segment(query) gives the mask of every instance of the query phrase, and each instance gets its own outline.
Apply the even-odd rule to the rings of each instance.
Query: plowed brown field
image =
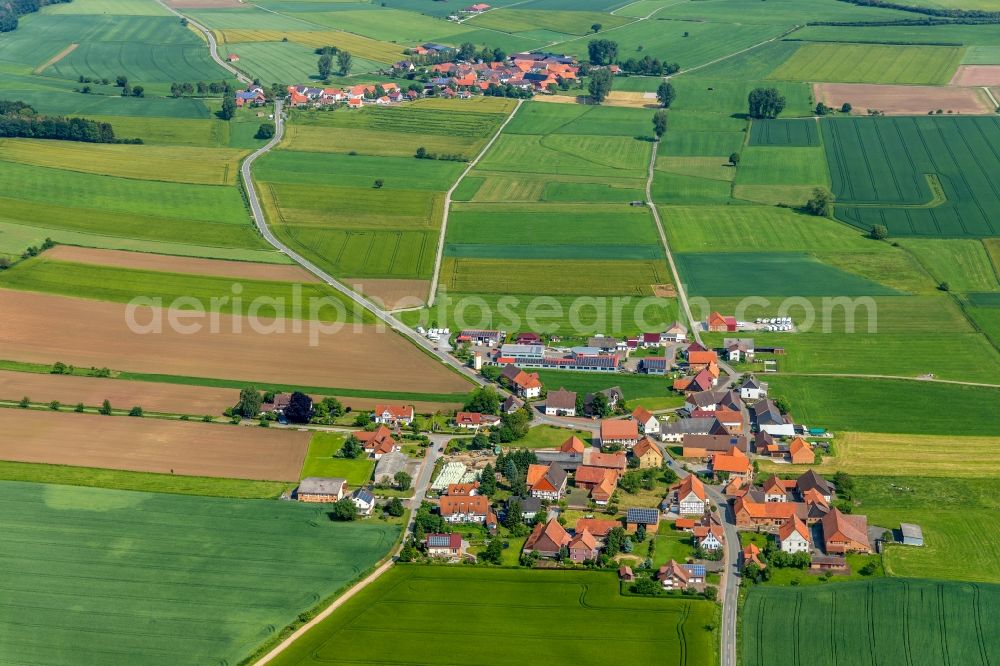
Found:
[[[138,334],[128,329],[125,305],[0,289],[0,358],[49,364],[59,361],[81,367],[106,367],[127,371],[304,385],[433,393],[464,392],[471,387],[466,381],[392,331],[379,331],[375,325],[348,325],[336,333],[317,335],[315,347],[310,344],[310,322],[303,322],[299,332],[293,332],[291,322],[284,321],[285,333],[253,332],[247,319],[218,315],[219,333],[210,332],[208,318],[201,319],[202,329],[199,333],[185,334],[166,326],[167,316],[163,313],[163,333]],[[145,324],[156,312],[149,308],[135,317]]]
[[[938,109],[965,114],[986,114],[994,111],[983,92],[979,89],[948,86],[929,86],[821,83],[814,85],[814,97],[828,106],[838,109],[846,102],[852,104],[854,115],[864,115],[868,109],[876,109],[888,115],[922,115]]]
[[[0,459],[22,462],[42,463],[174,474],[259,480],[298,481],[310,436],[308,432],[119,416],[110,417],[87,414],[63,413],[7,408],[0,411]]]

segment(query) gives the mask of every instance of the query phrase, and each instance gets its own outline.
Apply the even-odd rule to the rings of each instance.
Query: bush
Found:
[[[331,510],[328,515],[331,520],[336,521],[352,521],[356,519],[357,515],[357,509],[351,498],[345,497],[332,505]]]
[[[143,417],[143,410],[141,406],[133,406],[127,415],[134,417]]]
[[[273,138],[275,136],[276,128],[275,123],[268,121],[261,123],[255,135],[255,138],[265,140]]]
[[[636,594],[655,596],[660,593],[661,587],[657,582],[651,578],[643,576],[636,579],[630,587],[630,591]]]

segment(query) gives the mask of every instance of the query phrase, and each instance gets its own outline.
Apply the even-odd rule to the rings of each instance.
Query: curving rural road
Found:
[[[221,58],[218,53],[218,46],[214,34],[208,28],[166,4],[161,0],[156,0],[162,7],[171,13],[187,21],[192,26],[201,32],[205,36],[208,43],[211,57],[219,66],[233,74],[239,81],[245,84],[249,84],[253,81],[243,73]]]

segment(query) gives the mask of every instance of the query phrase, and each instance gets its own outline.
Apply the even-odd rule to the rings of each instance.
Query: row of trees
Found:
[[[195,83],[187,82],[173,82],[171,85],[171,96],[176,97],[180,97],[186,95],[214,95],[221,94],[230,95],[235,91],[227,81],[209,82],[199,81]]]
[[[99,414],[109,416],[113,414],[113,408],[109,400],[105,399],[102,404],[98,409]],[[128,412],[128,416],[133,417],[144,417],[144,411],[142,407],[137,405],[132,407]],[[23,409],[28,409],[32,403],[31,399],[26,395],[18,402],[18,406]],[[49,408],[54,411],[60,411],[62,407],[61,401],[53,400],[48,403]],[[85,410],[85,404],[81,402],[74,407],[74,411],[82,414]]]
[[[75,118],[39,116],[31,106],[19,101],[8,101],[0,100],[0,136],[7,137],[50,139],[96,143],[142,143],[142,139],[116,139],[112,124],[83,118]]]
[[[348,51],[339,50],[335,47],[322,47],[317,66],[320,79],[327,80],[333,71],[334,56],[336,56],[338,71],[341,76],[346,76],[349,74],[353,64],[353,59],[352,54]]]

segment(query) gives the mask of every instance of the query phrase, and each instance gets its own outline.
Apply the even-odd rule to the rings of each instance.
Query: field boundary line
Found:
[[[40,75],[47,69],[67,56],[77,48],[79,47],[79,43],[70,43],[67,47],[37,67],[32,72],[31,74]]]
[[[936,383],[978,387],[991,388],[1000,388],[1000,384],[995,384],[933,378],[926,378],[890,375],[868,374],[836,373],[783,372],[770,373],[779,376],[826,377],[869,379],[901,380],[925,383]]]
[[[467,166],[446,193],[445,197],[442,221],[440,228],[433,273],[430,286],[426,307],[429,308],[433,306],[440,275],[440,269],[443,256],[443,252],[453,194],[464,179],[485,155],[520,109],[525,100],[519,99],[515,108],[499,127],[493,136],[476,156]]]
[[[687,69],[683,69],[672,75],[665,76],[664,79],[668,80],[672,78],[708,67],[717,63],[758,48],[763,45],[777,41],[800,29],[802,26],[796,25],[788,30],[770,39],[758,43],[737,51],[705,63]]]

